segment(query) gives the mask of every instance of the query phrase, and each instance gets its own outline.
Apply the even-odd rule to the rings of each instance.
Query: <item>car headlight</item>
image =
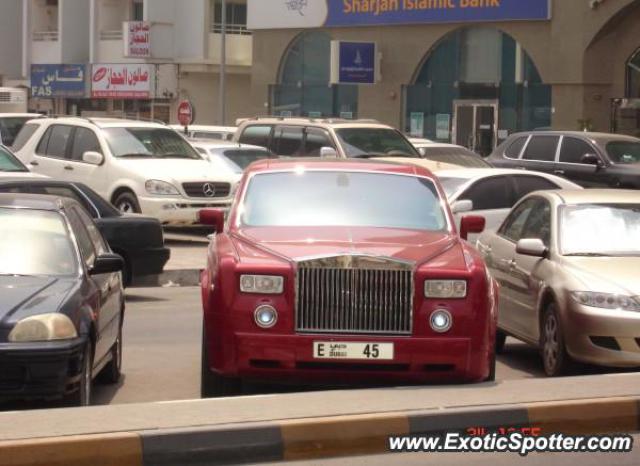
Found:
[[[467,294],[467,282],[464,280],[426,280],[424,284],[424,291],[425,297],[430,298],[458,299],[465,298]]]
[[[241,275],[240,280],[240,291],[247,293],[272,294],[281,294],[283,291],[283,285],[284,279],[280,276],[256,275]]]
[[[618,309],[628,311],[640,311],[640,297],[635,297],[606,293],[581,291],[571,292],[572,298],[578,303],[586,306],[607,309]]]
[[[8,339],[11,342],[29,342],[58,340],[76,338],[78,335],[75,327],[72,321],[66,315],[57,313],[52,313],[28,317],[19,321],[14,327],[10,333]]]
[[[170,183],[164,181],[156,180],[148,180],[145,184],[145,189],[149,194],[158,195],[179,195],[177,188]]]

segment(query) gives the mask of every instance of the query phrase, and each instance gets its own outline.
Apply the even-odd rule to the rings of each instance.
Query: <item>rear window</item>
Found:
[[[25,124],[28,121],[32,119],[32,117],[6,117],[0,119],[0,132],[3,144],[7,146],[12,146],[15,140],[21,129]]]
[[[505,151],[505,155],[510,158],[515,158],[513,159],[519,158],[522,149],[528,138],[528,136],[523,136],[517,138],[509,145]]]
[[[239,142],[246,144],[261,146],[267,148],[269,144],[269,138],[271,133],[272,127],[269,125],[253,125],[245,128],[242,134],[239,139]]]

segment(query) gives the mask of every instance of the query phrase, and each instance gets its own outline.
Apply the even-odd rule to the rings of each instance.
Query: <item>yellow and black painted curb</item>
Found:
[[[343,456],[379,454],[388,452],[388,437],[394,435],[431,435],[480,427],[490,430],[505,427],[538,427],[544,434],[557,433],[590,435],[640,432],[640,397],[623,397],[558,401],[528,404],[475,407],[405,413],[381,413],[298,419],[270,423],[250,424],[233,427],[196,427],[180,429],[98,434],[0,442],[0,466],[174,466],[256,463],[270,461],[303,460]]]

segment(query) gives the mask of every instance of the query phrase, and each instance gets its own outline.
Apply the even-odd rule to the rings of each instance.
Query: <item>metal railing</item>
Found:
[[[59,31],[32,31],[32,40],[35,42],[50,42],[59,40]]]
[[[113,41],[118,40],[122,40],[123,38],[123,32],[120,28],[120,30],[104,30],[100,31],[99,38],[100,36],[100,40],[108,41],[113,40]]]
[[[225,27],[227,34],[244,35],[251,35],[251,33],[247,28],[246,24],[231,24],[227,23]],[[216,33],[222,33],[222,23],[217,23],[213,22],[211,26],[211,32]]]

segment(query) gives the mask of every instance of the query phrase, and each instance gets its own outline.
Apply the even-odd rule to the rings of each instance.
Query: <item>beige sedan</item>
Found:
[[[483,255],[491,272],[501,286],[500,294],[497,351],[502,348],[507,334],[540,348],[546,373],[550,376],[563,374],[573,360],[600,365],[626,367],[640,366],[640,191],[616,190],[594,190],[566,191],[538,191],[525,197],[515,206],[497,231],[483,233],[476,244]]]

